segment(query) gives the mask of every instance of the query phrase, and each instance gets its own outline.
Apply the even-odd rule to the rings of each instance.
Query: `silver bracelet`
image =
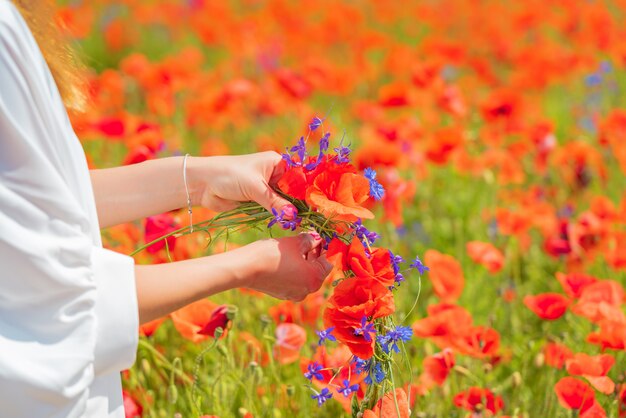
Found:
[[[190,228],[190,232],[193,233],[194,229],[193,230],[193,226],[192,205],[188,187],[186,174],[187,160],[190,154],[187,153],[184,157],[183,162],[183,177],[185,188],[187,199],[187,207],[189,216]]]

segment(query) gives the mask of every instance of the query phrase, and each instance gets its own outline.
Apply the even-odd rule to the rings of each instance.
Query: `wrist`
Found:
[[[229,252],[233,257],[234,265],[237,265],[235,276],[239,287],[254,288],[254,283],[257,278],[271,273],[277,270],[279,260],[275,255],[277,252],[266,246],[275,244],[275,240],[261,240]]]
[[[203,196],[210,192],[211,184],[222,175],[221,171],[223,171],[221,167],[220,157],[195,157],[189,156],[187,162],[186,174],[187,178],[187,186],[189,193],[189,197],[193,206],[197,206],[202,205]]]

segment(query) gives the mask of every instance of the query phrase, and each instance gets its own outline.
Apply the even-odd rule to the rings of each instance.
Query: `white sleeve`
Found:
[[[83,417],[94,376],[124,369],[134,362],[137,339],[138,314],[132,258],[100,248],[91,240],[89,220],[68,185],[68,180],[58,168],[59,158],[65,158],[48,139],[56,125],[46,118],[45,106],[54,105],[48,92],[42,90],[39,56],[32,52],[31,38],[22,20],[10,15],[17,12],[9,2],[0,0],[0,412],[6,417]]]

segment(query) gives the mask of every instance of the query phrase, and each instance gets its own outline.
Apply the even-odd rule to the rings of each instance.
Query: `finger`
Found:
[[[311,233],[303,233],[298,235],[299,245],[300,250],[303,255],[307,254],[319,246],[322,242],[321,238],[319,238],[319,235]]]
[[[212,209],[218,212],[223,212],[228,211],[234,209],[238,206],[238,203],[215,196],[211,197],[211,209]]]
[[[297,214],[297,209],[288,201],[277,194],[265,181],[261,181],[260,183],[254,191],[254,195],[250,197],[266,209],[271,212],[272,208],[274,209],[279,213],[287,208],[292,208],[289,213],[287,210],[285,214],[293,213]]]
[[[278,154],[276,154],[279,158],[274,167],[270,177],[269,178],[268,183],[273,186],[275,186],[282,177],[286,171],[286,164]]]
[[[306,258],[307,260],[312,261],[316,259],[320,256],[322,248],[321,244],[320,246],[319,244],[318,246],[309,252],[307,253]]]
[[[333,269],[333,265],[327,260],[325,256],[320,256],[310,263],[315,267],[319,282],[323,282],[326,277],[330,274]]]

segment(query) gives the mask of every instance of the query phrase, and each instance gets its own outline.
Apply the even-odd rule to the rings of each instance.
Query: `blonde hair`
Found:
[[[22,14],[39,46],[51,72],[66,107],[75,110],[83,110],[86,103],[86,97],[85,93],[86,83],[82,76],[83,68],[74,49],[70,46],[70,40],[58,25],[54,18],[55,14],[55,7],[51,0],[12,0]]]

